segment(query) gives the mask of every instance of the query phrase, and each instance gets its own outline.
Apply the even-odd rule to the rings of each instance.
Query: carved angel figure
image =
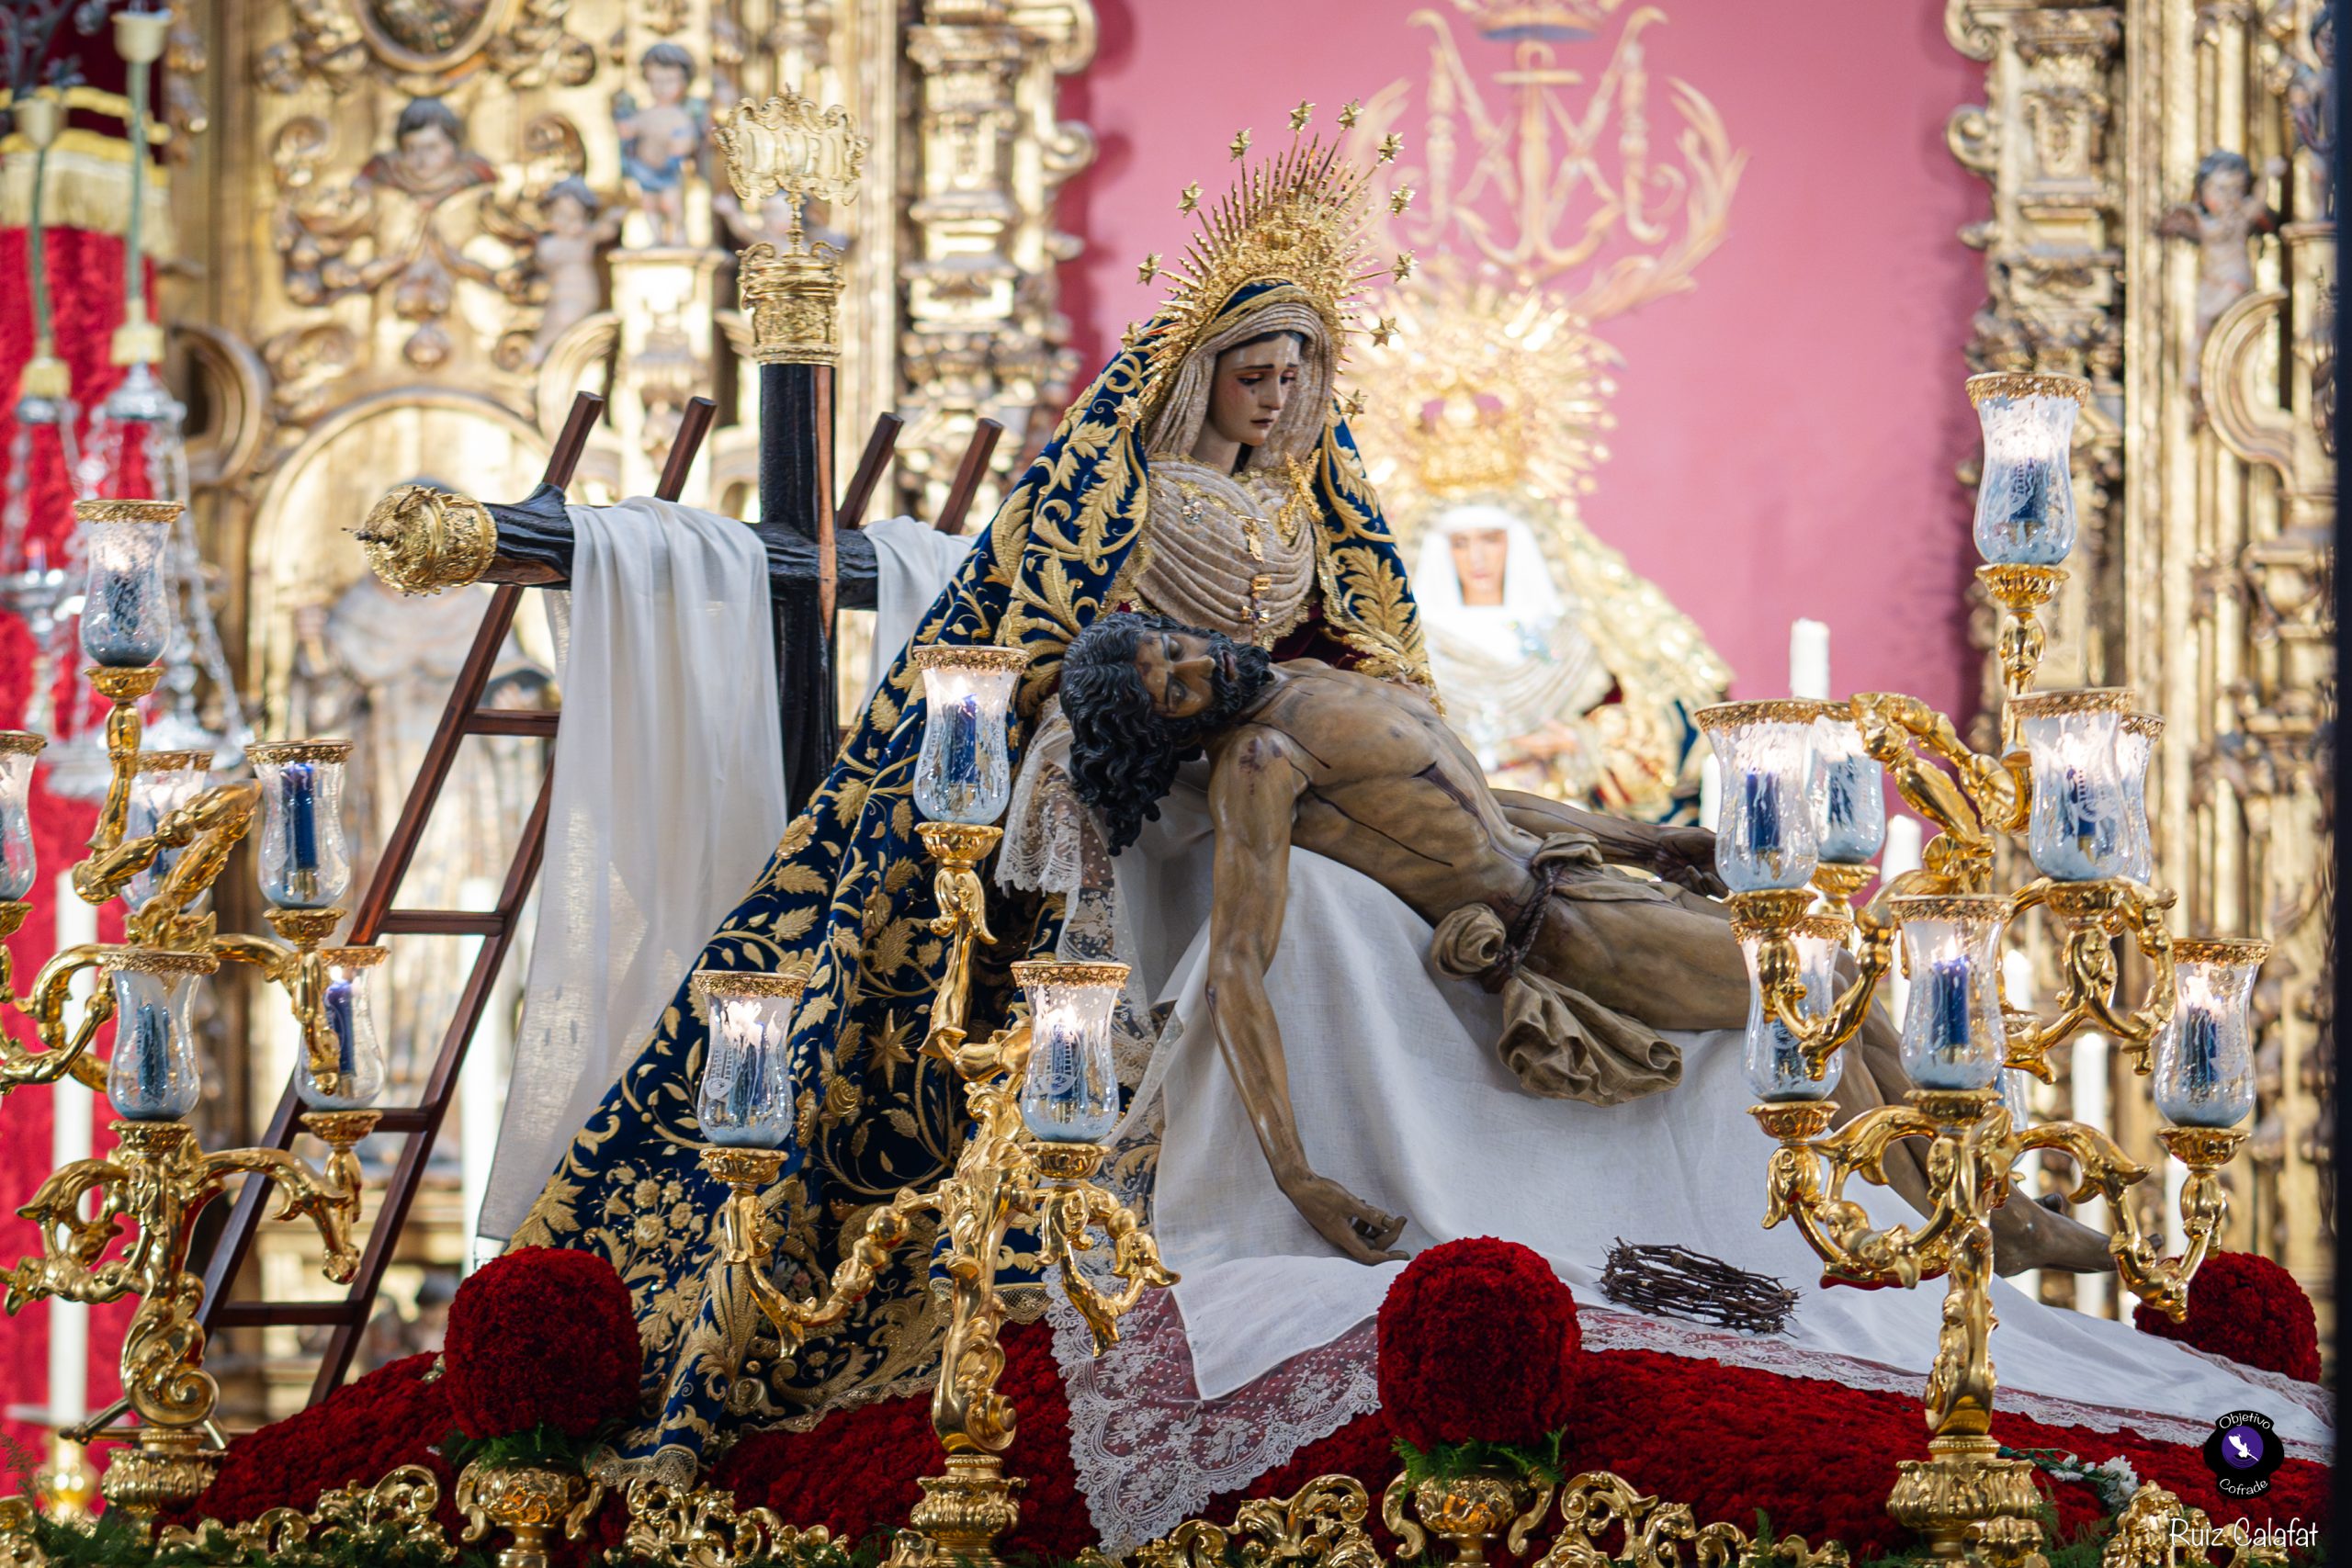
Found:
[[[695,62],[682,46],[665,41],[650,47],[639,64],[651,103],[640,107],[632,94],[617,94],[613,104],[624,175],[635,187],[650,226],[650,243],[660,247],[685,243],[684,189],[688,164],[696,154],[707,129],[707,105],[687,96],[695,73]]]
[[[2278,220],[2256,187],[2250,162],[2239,152],[2221,148],[2208,153],[2199,163],[2191,202],[2172,208],[2158,223],[2157,232],[2165,237],[2195,241],[2199,245],[2199,280],[2195,336],[2200,346],[2214,323],[2230,306],[2256,287],[2249,244],[2256,234],[2275,232]],[[2275,175],[2284,170],[2274,162],[2265,172]],[[2198,371],[2192,364],[2189,385],[2197,386]]]
[[[599,250],[618,237],[620,214],[603,212],[601,200],[585,181],[575,175],[562,180],[550,189],[543,204],[545,226],[532,243],[533,259],[547,289],[541,321],[531,342],[530,363],[542,363],[550,346],[572,326],[597,310],[603,299],[596,265]]]
[[[394,313],[418,325],[401,350],[412,364],[426,369],[447,358],[452,344],[439,322],[451,308],[458,278],[492,283],[492,271],[462,251],[467,235],[449,231],[452,199],[494,183],[494,167],[468,145],[463,121],[442,98],[420,97],[406,105],[395,124],[392,147],[374,153],[348,183],[311,189],[311,169],[327,151],[324,125],[308,118],[289,123],[275,149],[281,187],[288,193],[277,214],[275,242],[283,260],[288,294],[300,303],[315,304],[391,288]],[[365,243],[366,260],[351,259]]]

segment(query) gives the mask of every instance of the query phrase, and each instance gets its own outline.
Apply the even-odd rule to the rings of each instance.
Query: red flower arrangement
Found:
[[[467,1438],[481,1440],[517,1437],[546,1428],[563,1438],[581,1440],[637,1410],[643,1359],[629,1293],[606,1258],[595,1254],[560,1248],[531,1247],[507,1252],[467,1278],[451,1301],[444,1354],[447,1404],[456,1424]]]
[[[1760,1508],[1777,1531],[1841,1540],[1860,1558],[1915,1544],[1884,1511],[1900,1459],[1925,1456],[1927,1437],[1917,1397],[1646,1351],[1589,1351],[1580,1356],[1574,1418],[1557,1461],[1564,1474],[1613,1470],[1645,1493],[1692,1505],[1697,1517],[1750,1527]],[[711,1477],[743,1506],[765,1505],[800,1524],[824,1523],[851,1540],[901,1523],[919,1495],[914,1479],[941,1468],[924,1393],[833,1415],[809,1432],[754,1435],[730,1450]],[[1006,1461],[1028,1483],[1010,1550],[1064,1559],[1094,1541],[1068,1449],[1068,1409],[1046,1325],[1012,1325],[1001,1337],[1009,1362],[1000,1387],[1016,1401],[1021,1434]],[[2115,1458],[2215,1517],[2270,1525],[2296,1518],[2326,1527],[2329,1472],[2308,1459],[2289,1459],[2261,1499],[2223,1499],[2198,1448],[1996,1414],[1996,1436],[2012,1447],[2072,1452],[2095,1464]],[[1287,1495],[1318,1474],[1352,1474],[1376,1496],[1401,1468],[1390,1409],[1355,1419],[1238,1491],[1211,1499],[1201,1515],[1227,1521],[1244,1499]],[[2065,1540],[2105,1511],[2090,1485],[2042,1476]]]
[[[1540,1256],[1524,1246],[1487,1238],[1471,1238],[1443,1244],[1419,1254],[1392,1283],[1377,1316],[1377,1378],[1381,1401],[1396,1436],[1420,1450],[1476,1443],[1532,1450],[1566,1426],[1576,1397],[1581,1341],[1573,1295]]]
[[[2178,1341],[2245,1364],[2314,1383],[2321,1378],[2321,1362],[2314,1308],[2309,1297],[2286,1269],[2258,1254],[2217,1252],[2210,1255],[2189,1285],[2188,1315],[2178,1324],[2144,1303],[2135,1307],[2133,1321],[2139,1331]]]
[[[371,1485],[402,1465],[424,1465],[434,1471],[442,1487],[441,1523],[454,1533],[461,1522],[451,1503],[456,1472],[433,1448],[452,1427],[446,1380],[429,1378],[435,1357],[428,1352],[390,1363],[329,1395],[316,1405],[232,1442],[226,1459],[209,1487],[168,1522],[189,1524],[208,1517],[227,1523],[243,1522],[277,1506],[309,1510],[322,1492],[345,1484]]]

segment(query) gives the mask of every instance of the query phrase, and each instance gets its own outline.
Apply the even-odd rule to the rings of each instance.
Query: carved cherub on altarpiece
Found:
[[[2157,232],[2164,237],[2194,241],[2199,244],[2199,280],[2194,336],[2199,347],[2221,315],[2256,286],[2250,246],[2255,235],[2275,232],[2278,221],[2256,183],[2252,166],[2243,153],[2226,149],[2209,152],[2199,163],[2190,201],[2172,208],[2158,222]],[[2284,162],[2273,159],[2263,172],[2269,178],[2285,173]],[[2199,386],[2199,362],[2192,360],[2188,383],[2193,391]]]
[[[462,118],[440,97],[420,97],[404,107],[394,127],[392,145],[371,155],[354,177],[341,185],[316,185],[313,172],[330,146],[324,122],[307,117],[288,123],[274,150],[283,197],[275,220],[275,243],[283,260],[287,293],[299,303],[314,306],[390,288],[395,315],[416,325],[401,351],[412,365],[429,369],[447,360],[453,345],[441,322],[451,310],[458,279],[494,284],[497,274],[461,248],[475,224],[472,215],[458,215],[473,192],[492,189],[497,177],[492,163],[469,147]]]
[[[546,288],[540,323],[529,343],[528,362],[535,366],[542,362],[553,344],[580,321],[594,313],[604,301],[597,263],[600,251],[618,238],[622,219],[618,211],[607,211],[596,192],[576,175],[559,182],[539,203],[544,223],[530,240],[533,263]]]
[[[695,74],[695,61],[681,45],[664,41],[649,48],[639,61],[639,70],[651,102],[641,107],[632,94],[618,93],[613,102],[623,174],[636,191],[650,231],[644,243],[657,247],[685,244],[684,186],[690,166],[697,157],[709,128],[707,102],[688,95]]]

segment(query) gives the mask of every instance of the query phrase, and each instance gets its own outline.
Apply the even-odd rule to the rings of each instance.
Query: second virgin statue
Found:
[[[1295,141],[1207,211],[1166,306],[1125,340],[1028,468],[922,623],[913,643],[1002,644],[1030,650],[1012,734],[1019,781],[991,923],[975,974],[971,1028],[1001,1023],[1012,999],[1009,964],[1083,942],[1067,929],[1100,868],[1059,768],[1069,737],[1054,702],[1062,649],[1096,617],[1120,608],[1153,609],[1290,656],[1311,655],[1386,679],[1428,684],[1420,628],[1402,563],[1335,398],[1334,377],[1366,267],[1363,236],[1375,171],[1353,168],[1320,142]],[[962,1104],[949,1078],[916,1056],[944,964],[910,788],[926,721],[920,678],[902,651],[805,812],[794,820],[761,878],[700,955],[698,968],[809,972],[792,1045],[799,1111],[792,1165],[770,1199],[781,1255],[812,1272],[830,1269],[843,1229],[866,1208],[948,1171]],[[572,1143],[514,1243],[596,1249],[631,1287],[648,1351],[647,1425],[619,1441],[628,1469],[680,1475],[731,1436],[929,1380],[940,1322],[919,1268],[886,1279],[845,1332],[809,1344],[793,1362],[750,1351],[763,1325],[741,1280],[712,1268],[711,1218],[725,1190],[701,1171],[695,1099],[707,1027],[684,987]]]

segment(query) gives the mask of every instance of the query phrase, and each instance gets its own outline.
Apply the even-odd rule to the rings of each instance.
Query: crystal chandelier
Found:
[[[51,565],[39,547],[28,545],[33,464],[38,433],[55,443],[77,499],[149,497],[180,502],[163,565],[175,614],[150,729],[159,747],[209,752],[221,766],[236,766],[252,734],[213,617],[210,574],[198,548],[189,499],[184,407],[156,375],[164,340],[149,311],[145,285],[143,158],[129,160],[130,213],[125,258],[125,320],[114,335],[111,358],[126,374],[92,416],[86,442],[74,441],[78,410],[71,397],[66,367],[51,346],[39,205],[47,147],[62,110],[55,95],[40,96],[28,131],[36,157],[30,254],[40,344],[16,406],[17,428],[0,505],[0,603],[25,620],[36,642],[35,690],[27,722],[51,724],[50,698],[62,647],[84,604],[70,590],[86,566],[86,542],[79,529],[71,534],[66,560]],[[104,739],[70,706],[52,717],[59,742],[48,754],[50,790],[69,798],[97,799],[107,793],[109,773]],[[114,17],[117,49],[129,68],[130,143],[145,146],[150,69],[164,49],[169,13],[133,11]]]

